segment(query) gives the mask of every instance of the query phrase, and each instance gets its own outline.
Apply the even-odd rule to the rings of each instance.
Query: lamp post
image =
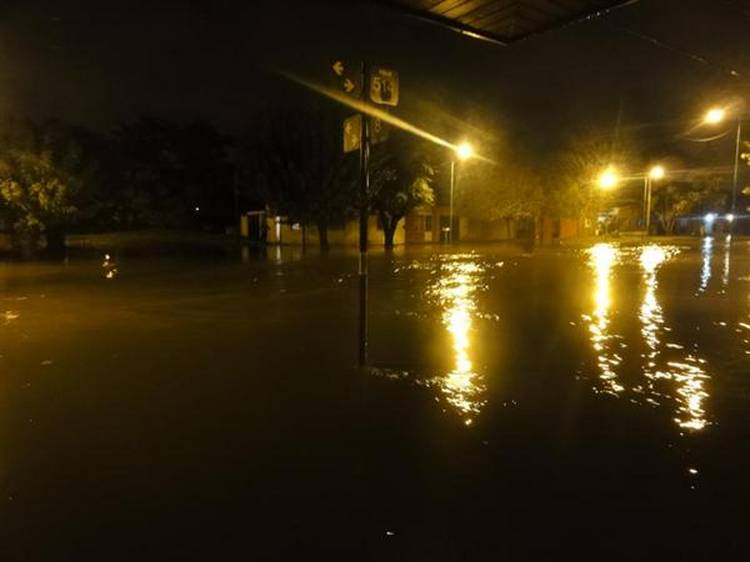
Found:
[[[656,165],[651,168],[645,176],[644,185],[644,224],[647,237],[650,233],[651,210],[652,204],[652,193],[653,181],[662,179],[665,175],[665,169],[660,165]]]
[[[731,209],[731,214],[734,218],[736,214],[737,195],[739,176],[739,166],[742,131],[742,113],[737,111],[736,118],[736,126],[735,145],[732,192]],[[710,125],[715,125],[724,121],[727,116],[727,112],[724,108],[716,107],[708,110],[704,116],[703,123]],[[730,234],[732,229],[733,221],[730,221]]]
[[[448,241],[449,245],[453,245],[453,232],[454,210],[454,193],[456,180],[455,177],[455,170],[456,158],[461,161],[465,161],[474,155],[474,148],[467,142],[463,142],[454,148],[454,156],[451,160],[450,179],[450,192],[449,215],[449,220]]]

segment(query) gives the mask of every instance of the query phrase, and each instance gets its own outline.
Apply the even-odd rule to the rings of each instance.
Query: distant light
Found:
[[[474,155],[474,149],[470,144],[466,142],[462,142],[461,144],[457,146],[455,150],[456,154],[460,160],[466,160]]]
[[[652,167],[649,173],[650,178],[655,180],[662,179],[665,175],[665,171],[664,167],[660,165],[655,165],[657,166]]]
[[[201,207],[197,206],[194,208],[195,212],[200,212],[200,208]]]
[[[717,216],[716,213],[707,213],[704,218],[705,222],[710,223],[711,223],[715,220]]]
[[[726,115],[726,111],[722,108],[711,108],[706,114],[704,118],[704,122],[708,124],[715,124],[719,123],[724,120]]]
[[[606,189],[610,189],[616,186],[618,182],[618,177],[616,171],[610,167],[603,172],[599,177],[598,183],[601,188]]]
[[[732,213],[730,213],[725,216],[725,217],[728,222],[733,222],[735,217],[734,216]]]

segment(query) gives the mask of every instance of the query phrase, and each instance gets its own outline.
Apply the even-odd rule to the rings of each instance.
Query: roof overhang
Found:
[[[470,37],[504,45],[523,39],[528,36],[599,16],[612,10],[633,3],[638,0],[371,0],[379,4],[386,5],[401,13],[443,26]]]

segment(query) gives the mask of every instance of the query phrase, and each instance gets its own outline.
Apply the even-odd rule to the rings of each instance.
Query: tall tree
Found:
[[[82,128],[73,127],[57,121],[51,121],[38,125],[28,121],[10,120],[4,123],[0,137],[0,198],[6,222],[10,223],[14,236],[26,254],[37,247],[42,238],[46,239],[47,251],[60,252],[64,250],[65,234],[73,225],[82,221],[91,210],[98,184],[97,165],[91,147],[101,141],[101,136]]]
[[[652,212],[660,231],[664,234],[670,235],[674,233],[676,221],[680,216],[693,213],[703,213],[727,207],[728,197],[726,186],[726,177],[714,174],[693,174],[678,181],[669,181],[653,190]]]
[[[73,195],[70,181],[54,166],[50,152],[37,152],[32,150],[11,149],[4,152],[0,158],[0,195],[2,213],[11,226],[15,245],[19,248],[25,257],[30,257],[36,250],[42,237],[46,231],[54,229],[67,222],[77,209],[72,203]]]
[[[313,103],[304,106],[278,111],[259,120],[243,140],[242,147],[247,174],[262,198],[278,212],[305,226],[313,224],[317,227],[321,248],[328,249],[328,229],[333,224],[342,224],[352,213],[354,198],[357,161],[354,154],[345,155],[342,150],[341,111],[335,106]]]
[[[546,202],[547,210],[564,217],[592,220],[601,209],[605,195],[596,181],[605,168],[611,167],[623,173],[637,168],[634,164],[637,160],[635,144],[628,136],[616,138],[609,134],[590,130],[571,137],[562,153],[551,165],[547,171],[546,192]]]
[[[385,142],[374,147],[371,160],[370,206],[377,214],[383,229],[385,248],[393,248],[395,231],[399,221],[415,208],[434,203],[434,194],[432,184],[434,169],[431,163],[429,147],[422,141],[399,131],[391,131],[390,138]]]
[[[470,183],[470,188],[461,191],[458,201],[458,206],[462,215],[485,221],[506,220],[509,236],[510,234],[510,222],[514,220],[528,220],[535,221],[541,214],[545,204],[541,179],[531,166],[525,164],[518,158],[507,155],[502,161],[492,164],[480,162],[469,163],[470,176],[460,183]]]

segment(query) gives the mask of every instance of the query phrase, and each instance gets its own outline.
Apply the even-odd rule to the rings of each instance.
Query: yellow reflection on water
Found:
[[[703,293],[707,288],[712,275],[713,240],[713,237],[708,236],[704,238],[702,248],[702,265],[700,283],[698,291],[699,293]]]
[[[676,249],[652,245],[641,248],[640,263],[644,273],[645,291],[639,314],[641,325],[641,331],[647,350],[644,356],[645,362],[643,372],[647,380],[647,401],[658,406],[663,397],[671,398],[678,402],[675,421],[681,428],[691,430],[702,430],[707,424],[704,402],[708,395],[705,389],[705,381],[709,378],[704,368],[705,361],[690,353],[676,360],[664,360],[663,366],[659,366],[659,359],[667,350],[682,350],[683,346],[673,343],[663,344],[663,335],[671,330],[666,326],[661,306],[657,298],[657,290],[658,284],[657,273],[660,266],[677,253]],[[677,385],[673,396],[669,389],[661,390],[659,382],[673,381]],[[708,269],[710,273],[710,257]]]
[[[449,261],[443,263],[441,269],[444,273],[429,291],[435,297],[443,311],[441,319],[451,337],[454,364],[452,370],[438,381],[439,386],[447,401],[462,415],[468,416],[479,413],[485,402],[482,397],[485,389],[481,376],[476,372],[471,357],[473,318],[476,308],[476,292],[482,288],[481,275],[484,270],[476,261]],[[467,425],[473,423],[470,416],[464,420]]]
[[[643,269],[646,289],[639,313],[641,324],[641,332],[647,347],[646,362],[643,373],[648,377],[652,377],[656,364],[656,359],[660,350],[660,341],[659,332],[664,322],[662,310],[656,298],[657,279],[656,274],[657,268],[668,258],[664,248],[657,246],[646,246],[641,250],[640,262]]]
[[[732,240],[731,235],[727,235],[725,239],[724,246],[724,260],[722,274],[722,292],[725,292],[729,282],[730,276],[731,256]]]
[[[619,251],[614,245],[607,243],[598,243],[589,250],[589,266],[594,270],[595,280],[593,297],[594,303],[594,308],[591,315],[582,316],[588,323],[590,338],[594,349],[597,355],[597,362],[599,369],[599,377],[603,383],[603,391],[611,394],[618,395],[624,390],[623,386],[618,382],[615,367],[621,363],[622,358],[613,351],[612,346],[615,336],[610,333],[610,309],[612,304],[611,293],[611,277],[613,268],[619,259]]]

